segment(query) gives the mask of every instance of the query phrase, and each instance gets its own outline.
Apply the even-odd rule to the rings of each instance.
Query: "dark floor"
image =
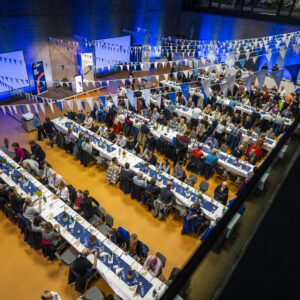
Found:
[[[299,194],[300,164],[300,156],[299,156],[286,179],[258,230],[223,291],[219,299],[278,299],[300,299],[300,198]]]

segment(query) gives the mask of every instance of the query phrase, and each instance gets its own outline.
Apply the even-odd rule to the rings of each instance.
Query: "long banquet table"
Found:
[[[128,255],[120,248],[109,240],[95,228],[67,205],[60,199],[54,199],[52,193],[43,185],[2,151],[0,149],[0,170],[4,170],[4,173],[0,174],[0,178],[10,186],[16,186],[18,193],[23,193],[22,197],[29,196],[34,200],[39,197],[35,194],[38,190],[42,192],[42,203],[40,216],[54,225],[59,224],[61,228],[60,232],[63,238],[79,252],[85,248],[96,249],[98,253],[97,270],[103,278],[117,295],[126,300],[137,299],[151,300],[159,298],[164,292],[167,286],[158,279],[151,276],[141,265]],[[129,280],[127,274],[129,269],[134,270],[134,274],[133,279]],[[96,243],[90,243],[89,239],[91,235],[95,235],[97,239]],[[18,181],[18,173],[22,174],[22,181]],[[89,255],[88,259],[93,262],[93,255]],[[3,163],[3,157],[7,163]],[[38,207],[37,201],[34,207]]]
[[[208,219],[213,220],[222,217],[224,210],[224,205],[212,199],[200,191],[193,188],[183,182],[164,172],[159,173],[153,165],[146,166],[144,160],[114,144],[103,138],[95,137],[93,132],[74,122],[73,122],[65,117],[59,117],[59,118],[52,120],[57,129],[61,132],[66,133],[69,127],[72,126],[74,134],[78,136],[80,130],[90,137],[93,148],[99,151],[100,155],[110,161],[113,157],[117,157],[120,165],[124,166],[126,162],[130,163],[130,169],[137,173],[141,172],[147,176],[147,178],[155,178],[159,187],[164,187],[169,180],[173,180],[173,185],[172,190],[176,198],[177,203],[184,206],[189,207],[193,204],[193,202],[199,201],[204,214]],[[126,156],[124,158],[122,153],[125,152]]]
[[[218,159],[218,164],[223,167],[228,171],[235,175],[243,177],[247,177],[250,172],[252,172],[253,166],[246,162],[241,160],[237,161],[234,157],[226,153],[221,152],[217,153]],[[153,134],[157,138],[164,138],[171,143],[177,137],[178,132],[172,129],[168,128],[168,126],[163,126],[158,124],[154,124],[153,122],[148,120],[148,124],[149,128]],[[144,117],[126,110],[124,110],[122,115],[118,116],[121,121],[125,120],[125,115],[129,112],[132,117],[134,122],[134,126],[139,128],[147,119]],[[191,151],[193,148],[197,148],[199,143],[194,140],[191,140],[188,147]],[[210,153],[210,148],[204,145],[202,149],[205,157]]]

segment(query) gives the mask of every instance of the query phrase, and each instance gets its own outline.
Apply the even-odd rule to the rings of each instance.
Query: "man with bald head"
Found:
[[[77,257],[72,266],[72,268],[78,275],[84,279],[85,279],[89,278],[92,273],[96,271],[97,263],[97,258],[98,254],[96,250],[96,249],[91,250],[91,252],[88,248],[84,248],[86,249],[83,249],[81,254]],[[86,258],[90,255],[94,255],[94,259],[93,264]]]
[[[173,184],[170,180],[168,183],[167,181],[167,186],[163,188],[162,189],[160,195],[160,201],[165,204],[167,205],[171,205],[172,203],[176,201],[175,196],[171,190]]]
[[[137,175],[133,177],[133,183],[138,186],[144,188],[146,188],[147,184],[146,177],[144,176],[143,178],[143,174],[140,172],[139,171]]]
[[[144,269],[148,270],[149,273],[154,277],[160,276],[162,268],[162,263],[160,259],[155,255],[149,255],[145,261],[143,267]]]
[[[227,203],[228,198],[228,194],[229,190],[227,186],[227,182],[225,181],[223,181],[222,184],[218,185],[215,190],[214,193],[214,199],[220,202],[224,205],[228,204]]]

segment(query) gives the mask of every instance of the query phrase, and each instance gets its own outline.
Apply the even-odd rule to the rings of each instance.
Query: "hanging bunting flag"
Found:
[[[112,96],[112,100],[114,105],[117,110],[118,107],[118,95],[117,94],[113,94]]]
[[[83,110],[86,110],[85,103],[85,101],[81,101],[81,104],[83,108]]]
[[[159,75],[155,75],[155,78],[158,82],[159,80]]]
[[[16,115],[18,114],[17,111],[17,109],[15,105],[12,105],[14,111]]]
[[[297,44],[293,44],[292,48],[293,46],[293,49],[298,56],[299,52],[300,46]]]
[[[34,104],[33,105],[33,106],[35,110],[36,113],[39,113],[38,107],[36,103]]]
[[[257,60],[257,56],[253,56],[252,59],[254,64],[255,64]]]
[[[245,82],[244,83],[246,88],[249,93],[250,93],[251,89],[251,87],[253,80],[254,76],[252,75],[249,76],[241,79]]]
[[[132,90],[127,90],[127,93],[126,94],[129,101],[129,102],[133,108],[137,109],[137,98],[134,97],[134,94]]]
[[[43,113],[45,114],[45,108],[44,103],[39,103],[39,105]]]
[[[286,54],[286,50],[285,49],[281,49],[279,52],[281,57],[283,58],[281,59],[284,59]]]
[[[57,100],[54,100],[56,105],[59,109],[62,113],[63,111],[62,102]]]
[[[208,98],[210,95],[210,87],[211,79],[207,79],[205,80],[201,80],[201,84],[203,88],[205,94]]]
[[[145,102],[146,106],[148,107],[150,104],[150,89],[147,89],[143,90],[143,95]]]
[[[91,111],[92,111],[94,107],[93,106],[93,99],[94,98],[90,97],[86,99],[90,107]]]
[[[70,110],[73,111],[73,100],[70,100],[66,101],[67,104]]]
[[[53,102],[51,101],[49,101],[48,104],[52,112],[53,113],[54,113],[53,104]]]
[[[114,83],[117,88],[118,86],[118,80],[114,80]]]
[[[235,79],[236,79],[236,75],[232,75],[228,77],[227,76],[226,81],[228,85],[228,89],[230,90],[231,94],[232,95],[233,95],[233,91]]]
[[[279,89],[283,73],[283,69],[279,70],[273,71],[271,71],[271,76],[273,77],[277,87]]]
[[[244,68],[245,64],[245,61],[247,60],[243,59],[241,60],[239,60],[239,62],[242,68]]]
[[[182,93],[185,97],[187,100],[189,97],[189,84],[187,83],[182,83],[184,84],[180,84],[180,86]]]
[[[121,81],[123,84],[124,85],[125,85],[126,79],[121,79]]]
[[[257,77],[259,88],[262,89],[265,81],[266,73],[267,75],[267,70],[264,69],[256,72],[255,73],[256,77]]]
[[[105,96],[99,96],[99,98],[101,101],[104,107],[106,107],[106,101]]]
[[[157,95],[155,95],[155,97],[158,107],[161,108],[161,95],[159,94]]]
[[[168,74],[163,74],[165,78],[165,80],[168,80]]]
[[[5,107],[6,106],[2,105],[1,108],[2,109],[4,114],[6,115],[6,112]]]
[[[221,82],[220,87],[224,96],[227,98],[228,90],[228,83],[226,82],[223,83],[222,84]]]
[[[11,115],[12,113],[11,106],[7,106],[8,110],[9,109]]]
[[[264,55],[266,56],[266,57],[269,62],[271,62],[271,59],[272,53],[268,53]]]
[[[176,104],[176,94],[177,93],[173,92],[168,94],[169,96],[169,97],[175,106]]]
[[[23,105],[21,105],[19,106],[22,113],[22,114],[26,114],[25,113]]]

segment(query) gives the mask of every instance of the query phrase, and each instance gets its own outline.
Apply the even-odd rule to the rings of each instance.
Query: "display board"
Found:
[[[29,82],[27,70],[23,52],[22,49],[18,51],[14,51],[10,52],[0,53],[0,93],[4,93],[10,91],[22,88],[29,86]]]
[[[47,91],[47,87],[45,75],[44,71],[43,62],[41,61],[32,64],[32,68],[33,76],[37,93],[38,95]]]

